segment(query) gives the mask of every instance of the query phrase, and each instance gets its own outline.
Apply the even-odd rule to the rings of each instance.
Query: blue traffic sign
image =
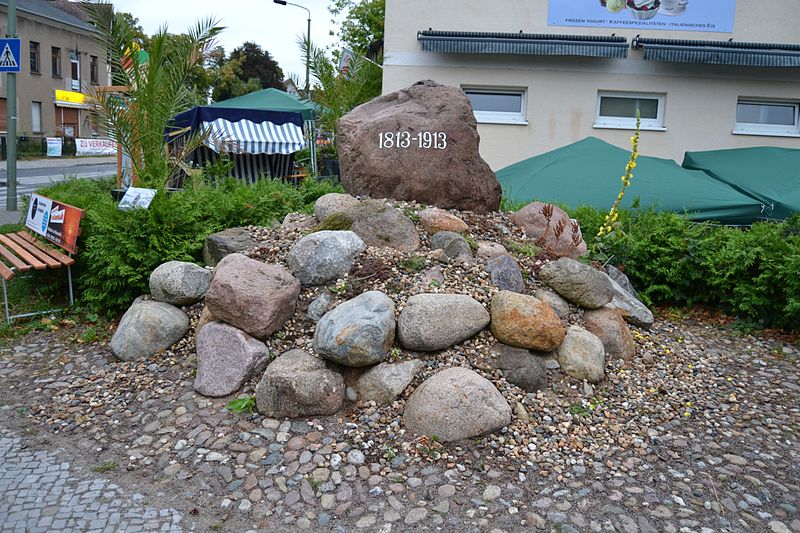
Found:
[[[6,38],[4,39],[0,39],[0,72],[11,72],[16,73],[20,72],[21,58],[21,46],[19,38]]]

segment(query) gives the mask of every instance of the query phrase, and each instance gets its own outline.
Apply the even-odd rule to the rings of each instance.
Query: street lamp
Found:
[[[310,39],[311,21],[310,10],[304,6],[284,0],[273,0],[275,4],[284,5],[291,5],[306,10],[308,14],[307,25],[306,57],[306,66],[305,95],[306,99],[310,97],[309,88],[310,90],[310,73],[309,69],[310,65],[310,49],[311,43]]]

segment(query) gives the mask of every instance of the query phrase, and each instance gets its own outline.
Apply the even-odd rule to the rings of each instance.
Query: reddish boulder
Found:
[[[405,89],[382,96],[355,108],[339,120],[337,139],[342,184],[347,192],[352,195],[416,201],[448,209],[469,210],[479,212],[498,211],[500,202],[501,189],[494,173],[480,156],[477,123],[468,99],[459,88],[442,85],[427,79]]]
[[[539,202],[532,202],[511,215],[511,220],[539,245],[544,247],[556,255],[576,258],[585,255],[587,251],[587,247],[582,235],[578,222],[570,218],[566,212],[556,206]]]

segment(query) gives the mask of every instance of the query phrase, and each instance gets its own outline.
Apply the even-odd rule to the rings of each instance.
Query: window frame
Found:
[[[527,125],[527,88],[519,87],[507,87],[472,85],[462,85],[461,89],[468,98],[468,92],[476,92],[507,95],[509,94],[521,96],[519,112],[501,112],[483,111],[472,109],[477,123],[488,124]]]
[[[98,56],[90,56],[90,83],[94,85],[99,85],[99,61]]]
[[[665,122],[665,111],[666,93],[655,93],[601,90],[597,92],[595,117],[593,127],[599,129],[615,129],[636,130],[636,121],[635,117],[622,117],[600,116],[602,98],[607,97],[611,98],[644,99],[657,101],[657,110],[655,119],[642,118],[640,122],[640,129],[650,131],[666,131]]]
[[[736,102],[735,117],[735,125],[732,134],[745,135],[791,137],[800,137],[800,100],[791,99],[743,97],[739,97]],[[794,125],[781,125],[743,122],[739,122],[738,117],[738,110],[740,104],[757,105],[779,105],[790,106],[794,108]]]
[[[53,46],[51,48],[51,73],[53,78],[62,78],[62,63],[61,48]]]
[[[31,74],[41,74],[41,50],[40,43],[35,41],[30,40],[29,44],[30,70]]]
[[[42,127],[43,119],[42,115],[43,107],[41,101],[31,101],[31,127],[32,133],[43,133],[43,125]],[[37,130],[36,125],[34,122],[34,115],[35,117],[34,109],[38,103],[39,112],[38,116],[39,120],[38,128]]]

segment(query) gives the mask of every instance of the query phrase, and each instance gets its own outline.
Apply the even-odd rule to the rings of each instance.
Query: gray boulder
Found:
[[[612,301],[605,306],[609,308],[618,310],[626,322],[647,329],[651,327],[654,321],[654,317],[652,313],[645,305],[616,282],[613,279],[609,278],[614,292]]]
[[[538,289],[534,292],[534,296],[540,300],[550,305],[561,320],[569,319],[570,311],[569,303],[563,298],[553,291],[545,289]]]
[[[342,375],[327,368],[325,362],[301,350],[292,350],[279,356],[268,366],[256,388],[256,407],[261,414],[275,418],[294,418],[321,415],[332,415],[340,409],[344,398],[345,385]]]
[[[333,296],[328,290],[324,290],[321,294],[314,299],[309,305],[307,311],[307,318],[316,323],[328,312],[330,307],[333,302]]]
[[[406,349],[420,351],[432,351],[445,349],[471,337],[485,328],[490,322],[489,314],[482,304],[467,295],[455,294],[419,294],[410,297],[398,318],[397,326],[398,340]]]
[[[472,252],[469,245],[463,236],[457,233],[448,231],[441,231],[434,234],[430,240],[430,246],[431,250],[441,249],[449,259],[471,261],[473,258]]]
[[[234,227],[209,235],[205,240],[202,252],[204,263],[209,266],[215,266],[226,256],[235,253],[239,253],[257,247],[259,243],[250,230],[245,227]]]
[[[599,383],[604,379],[605,353],[602,342],[593,334],[578,326],[569,326],[564,341],[558,349],[557,353],[558,361],[563,371],[571,377],[581,380],[585,380],[591,383]]]
[[[359,201],[354,197],[348,194],[336,193],[329,193],[318,198],[314,205],[314,213],[318,221],[321,221],[330,214],[344,211],[359,204]]]
[[[502,395],[489,380],[466,368],[456,367],[445,369],[430,377],[420,385],[406,402],[403,420],[409,431],[418,435],[437,436],[443,441],[451,441],[483,435],[500,429],[510,423],[512,410]]]
[[[629,279],[628,276],[616,267],[608,263],[604,268],[607,275],[614,281],[635,298],[638,298],[638,294]]]
[[[194,390],[205,396],[218,397],[230,395],[239,390],[247,379],[264,371],[268,361],[268,351],[265,344],[231,325],[216,321],[207,324],[198,332],[196,338],[197,372],[194,383]]]
[[[518,293],[525,293],[525,285],[520,268],[516,260],[508,254],[501,254],[488,260],[486,264],[486,269],[490,274],[491,283],[502,290],[506,290]]]
[[[233,254],[224,258],[217,267],[205,299],[206,305],[213,316],[234,326],[259,339],[263,339],[280,329],[283,325],[294,313],[300,291],[300,282],[295,278],[281,265],[267,264],[247,257],[241,254]]]
[[[169,348],[184,336],[189,329],[190,323],[188,316],[181,310],[169,304],[137,298],[122,318],[111,340],[110,347],[115,356],[121,360],[130,361],[144,358]]]
[[[405,252],[412,252],[417,250],[420,246],[419,234],[413,221],[397,209],[380,200],[365,200],[350,208],[342,214],[347,218],[352,221],[350,229],[363,239],[368,246],[390,248]]]
[[[539,278],[567,300],[582,307],[589,309],[599,308],[613,300],[614,292],[610,278],[604,273],[592,267],[574,259],[563,257],[555,261],[545,264],[539,272]]]
[[[502,371],[503,377],[510,383],[515,385],[528,392],[532,392],[547,389],[547,371],[540,357],[527,350],[501,344],[492,347],[492,353],[496,357],[495,367]]]
[[[346,366],[361,367],[374,364],[383,360],[393,344],[396,326],[394,302],[381,291],[369,291],[343,303],[324,315],[317,324],[314,337],[314,350],[324,358]]]
[[[294,275],[300,281],[302,286],[321,285],[337,279],[348,273],[357,257],[365,248],[364,242],[352,231],[326,231],[313,233],[302,238],[293,245],[286,257],[286,264]]]
[[[213,274],[211,270],[203,268],[193,263],[178,261],[169,261],[158,266],[150,275],[149,284],[151,296],[158,301],[175,305],[191,305],[201,300],[207,291]]]
[[[399,397],[408,386],[416,375],[424,366],[423,362],[417,359],[394,364],[384,362],[372,367],[358,378],[355,385],[359,400],[366,402],[373,401],[380,405],[389,404]]]

